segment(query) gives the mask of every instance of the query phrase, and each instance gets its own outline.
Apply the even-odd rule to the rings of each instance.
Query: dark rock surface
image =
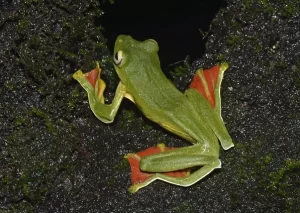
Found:
[[[188,188],[184,188],[157,181],[133,195],[127,192],[130,182],[129,166],[123,158],[125,154],[142,150],[162,142],[170,146],[184,146],[188,143],[165,131],[142,116],[134,105],[125,100],[113,124],[106,125],[97,120],[89,109],[85,92],[70,76],[78,69],[88,70],[93,67],[93,60],[100,59],[104,70],[104,79],[110,84],[107,93],[109,98],[117,81],[112,68],[109,54],[99,27],[94,25],[96,19],[101,22],[101,10],[98,1],[37,1],[12,1],[0,2],[0,153],[0,212],[162,212],[245,212],[300,212],[300,206],[300,12],[299,0],[280,1],[228,0],[226,6],[218,13],[209,30],[205,56],[194,63],[188,74],[175,80],[180,88],[187,85],[196,67],[209,67],[220,61],[227,61],[231,67],[225,74],[222,86],[222,112],[224,120],[236,146],[225,152],[221,150],[222,169],[215,171],[203,180]]]

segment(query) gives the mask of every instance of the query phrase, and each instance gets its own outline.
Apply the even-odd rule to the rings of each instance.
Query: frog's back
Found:
[[[129,84],[136,86],[129,88],[135,95],[133,97],[136,104],[139,107],[146,117],[167,129],[175,133],[180,132],[179,136],[185,135],[188,140],[193,143],[201,143],[218,142],[213,132],[203,122],[193,104],[191,104],[186,95],[181,92],[164,76],[159,81],[155,81],[151,78],[147,79],[146,75],[138,84]]]
[[[128,92],[133,96],[134,100],[137,105],[146,115],[148,111],[154,112],[153,111],[157,113],[161,111],[172,110],[174,106],[181,102],[185,99],[185,95],[178,90],[172,83],[163,73],[158,67],[154,69],[145,71],[139,70],[140,71],[138,76],[133,75],[128,78],[129,83],[127,87]]]

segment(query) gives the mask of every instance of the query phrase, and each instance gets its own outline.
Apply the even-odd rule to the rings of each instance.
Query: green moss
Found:
[[[174,79],[182,76],[186,74],[189,68],[188,66],[184,65],[180,66],[175,67],[175,69],[171,71],[170,72],[171,75]]]
[[[27,119],[25,117],[21,116],[17,116],[14,120],[15,125],[17,126],[25,124]]]
[[[221,62],[225,60],[225,55],[224,54],[220,54],[217,56],[217,60]]]
[[[18,212],[27,213],[32,213],[34,212],[34,208],[30,203],[25,201],[26,200],[22,200],[18,202],[12,207],[13,208],[3,211],[3,212],[0,210],[1,213],[14,213]]]
[[[270,4],[268,0],[261,0],[258,2],[262,5],[264,12],[271,15],[275,13],[276,10],[274,6]]]
[[[296,78],[295,80],[295,84],[296,88],[300,89],[300,78]]]
[[[10,91],[13,90],[14,86],[14,83],[11,81],[5,81],[4,85],[6,85],[4,86],[10,90]]]
[[[281,188],[280,189],[286,188],[284,187],[287,186],[284,182],[285,179],[287,175],[294,173],[294,172],[299,174],[300,176],[300,161],[288,159],[289,160],[286,160],[283,166],[279,170],[275,172],[269,173],[269,178],[270,176],[271,183],[269,186],[269,188],[277,189]]]
[[[270,154],[265,156],[264,160],[264,164],[265,164],[269,165],[273,157],[273,155],[271,152]]]
[[[296,14],[298,14],[300,12],[300,8],[299,1],[297,0],[286,0],[282,2],[283,6],[279,9],[281,9],[281,15],[285,18],[290,18]]]
[[[262,191],[266,197],[271,197],[276,200],[284,200],[284,205],[281,209],[285,209],[285,212],[292,212],[294,205],[300,202],[300,161],[298,160],[287,159],[282,166],[274,171],[274,164],[277,160],[272,152],[265,153],[264,142],[259,142],[248,144],[235,143],[235,150],[238,150],[238,154],[233,152],[231,157],[226,156],[226,160],[230,162],[235,162],[238,158],[238,164],[235,163],[237,173],[237,180],[240,186],[252,184],[251,190],[248,191],[249,196],[254,196]],[[233,193],[232,198],[238,206],[239,202],[238,197]]]
[[[121,158],[119,163],[113,166],[113,170],[114,169],[118,171],[122,171],[130,169],[129,168],[128,164],[128,160],[123,158]]]
[[[186,201],[185,201],[181,203],[177,206],[171,209],[175,212],[193,212],[188,202]]]
[[[175,63],[171,65],[170,66],[167,72],[169,73],[172,79],[174,79],[185,76],[187,74],[190,67],[190,65],[188,61],[189,61],[189,60],[188,56],[185,60]]]
[[[116,178],[113,176],[109,178],[107,182],[107,185],[110,186],[114,186],[116,183]]]
[[[40,1],[38,0],[25,0],[26,5],[27,4],[38,3]]]
[[[273,158],[273,154],[271,153],[265,154],[261,156],[252,154],[253,150],[261,150],[262,152],[262,144],[258,142],[256,144],[254,143],[250,145],[246,145],[239,143],[235,143],[236,150],[237,148],[241,154],[240,159],[240,168],[238,168],[239,183],[245,183],[250,179],[248,178],[253,178],[257,179],[260,184],[264,184],[265,180],[266,179],[261,177],[263,176],[264,177],[269,169],[270,164]]]
[[[269,176],[270,182],[270,183],[268,187],[270,189],[275,193],[279,195],[284,198],[286,206],[286,212],[292,212],[292,207],[300,202],[300,162],[299,160],[287,159],[281,168],[274,172],[269,173],[268,178]]]
[[[240,37],[239,37],[235,35],[229,35],[227,39],[226,40],[227,44],[230,45],[237,45],[240,41]]]
[[[10,23],[11,27],[2,29],[11,34],[7,38],[9,45],[4,46],[3,52],[11,53],[13,49],[13,54],[6,55],[8,59],[15,63],[4,65],[8,68],[3,70],[6,77],[9,81],[5,82],[1,91],[1,101],[8,104],[3,105],[2,112],[6,121],[6,131],[0,143],[5,143],[5,149],[2,153],[0,171],[1,176],[0,185],[2,198],[10,201],[3,208],[8,208],[7,212],[30,212],[35,208],[43,203],[46,194],[53,186],[54,181],[59,181],[61,170],[66,177],[72,179],[77,161],[72,159],[72,154],[83,140],[82,132],[73,123],[78,114],[85,114],[84,110],[80,111],[78,105],[82,104],[82,100],[87,100],[80,94],[84,93],[72,78],[72,74],[80,67],[87,68],[96,61],[109,55],[100,27],[95,25],[95,20],[103,13],[97,0],[78,2],[61,0],[55,1],[26,0],[15,2],[14,6],[15,10],[3,14],[3,20]],[[112,68],[109,61],[101,65],[106,68],[104,72],[109,73]]]
[[[65,58],[76,59],[78,58],[78,54],[77,56],[76,54],[60,48],[58,48],[57,51],[58,53],[62,54]]]
[[[258,53],[262,52],[263,48],[261,44],[255,44],[254,47],[253,52],[254,50],[254,54],[260,54]]]
[[[232,20],[231,24],[233,28],[241,28],[240,23],[234,20]]]
[[[146,130],[152,130],[153,129],[153,125],[146,124],[144,127]]]
[[[17,30],[21,33],[28,28],[29,24],[29,20],[25,18],[21,19],[20,19],[18,23]]]
[[[270,16],[275,15],[279,15],[283,17],[284,18],[290,18],[300,12],[300,8],[299,1],[297,0],[277,0],[273,1],[265,0],[258,0],[260,1],[254,0],[247,0],[243,2],[245,9],[250,11],[253,13],[262,13],[266,14]]]
[[[136,116],[133,110],[129,109],[123,109],[122,112],[122,118],[123,116],[122,120],[126,121],[126,123],[132,123],[136,118]]]
[[[102,48],[106,47],[106,44],[103,42],[97,42],[96,45],[97,48]]]
[[[49,116],[44,112],[43,111],[36,108],[32,108],[31,111],[28,112],[31,113],[39,117],[43,118],[47,127],[49,131],[53,133],[55,136],[57,133],[57,131],[54,125],[51,120],[50,116]]]

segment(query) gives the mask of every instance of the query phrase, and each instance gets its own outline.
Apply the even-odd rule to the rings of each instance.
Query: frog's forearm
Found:
[[[105,123],[109,123],[113,122],[115,116],[118,110],[122,100],[124,97],[126,93],[125,88],[125,86],[120,82],[118,86],[116,91],[115,96],[111,104],[107,104],[109,105],[100,102],[89,94],[89,100],[90,106],[93,112],[98,119]]]
[[[96,117],[100,120],[105,123],[112,123],[117,112],[121,102],[126,93],[125,86],[120,82],[116,90],[115,96],[111,104],[105,104],[104,102],[104,98],[103,93],[105,89],[106,86],[104,81],[98,76],[97,76],[97,80],[93,79],[88,79],[86,74],[83,74],[81,70],[78,70],[73,76],[81,85],[84,88],[88,94],[88,98],[91,110],[92,110]],[[96,74],[92,72],[97,72],[94,70],[89,73],[92,73],[91,75]],[[98,71],[99,73],[100,72],[99,68],[99,64],[98,66]],[[101,75],[98,73],[96,73],[98,75]]]

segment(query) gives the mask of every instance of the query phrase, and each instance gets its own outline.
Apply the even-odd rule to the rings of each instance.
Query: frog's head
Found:
[[[159,64],[159,59],[157,53],[159,49],[157,42],[153,39],[149,39],[142,42],[138,41],[134,39],[130,36],[123,35],[119,35],[115,43],[114,52],[114,66],[119,77],[122,83],[126,85],[127,80],[130,76],[134,76],[138,75],[138,72],[142,72],[145,67]]]

